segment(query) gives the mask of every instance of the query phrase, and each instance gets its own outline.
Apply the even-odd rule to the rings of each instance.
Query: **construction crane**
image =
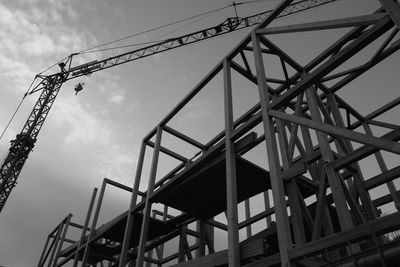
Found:
[[[231,17],[216,26],[169,39],[125,53],[104,59],[92,61],[81,65],[72,66],[73,58],[79,54],[72,54],[64,60],[59,63],[60,72],[50,75],[38,75],[34,78],[38,81],[37,85],[30,89],[27,94],[32,94],[36,92],[41,91],[40,95],[33,109],[23,127],[21,131],[11,143],[8,153],[1,164],[0,175],[0,212],[1,212],[12,190],[16,185],[18,177],[27,159],[35,144],[39,133],[63,83],[69,80],[88,75],[109,68],[146,57],[159,53],[212,38],[259,24],[265,18],[274,10],[269,10],[261,13],[246,17]],[[337,1],[338,0],[298,0],[289,5],[279,17],[287,16]],[[240,3],[234,3],[235,10]]]

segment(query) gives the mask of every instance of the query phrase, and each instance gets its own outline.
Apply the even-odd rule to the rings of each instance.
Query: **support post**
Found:
[[[206,248],[206,231],[207,231],[205,222],[202,220],[200,220],[199,223],[199,241],[198,257],[202,257],[205,256]]]
[[[91,215],[96,197],[97,191],[99,189],[95,188],[94,188],[90,202],[88,210],[84,224],[82,230],[81,236],[76,249],[74,261],[73,266],[76,267],[77,267],[79,259],[79,251],[84,241],[85,236],[87,232],[87,230],[89,223]],[[89,240],[85,241],[88,242],[89,242]]]
[[[187,242],[186,238],[187,238],[186,232],[187,228],[187,226],[186,225],[181,227],[181,232],[179,238],[179,246],[178,259],[178,263],[181,263],[185,261],[186,250],[185,249],[185,242]]]
[[[60,224],[57,230],[57,233],[55,238],[54,243],[50,257],[48,264],[48,267],[51,267],[52,265],[52,264],[55,254],[58,244],[58,242],[59,242],[62,229],[62,224]]]
[[[377,214],[376,209],[373,205],[371,198],[369,194],[365,189],[363,185],[364,178],[362,174],[361,169],[358,163],[353,164],[355,171],[353,174],[355,188],[357,189],[362,205],[363,209],[365,212],[365,216],[367,221],[372,220],[377,218]],[[344,121],[340,112],[336,97],[333,93],[329,93],[331,94],[327,94],[327,98],[328,104],[333,116],[336,123],[339,127],[345,128]],[[353,147],[351,143],[348,139],[343,138],[342,141],[344,145],[343,149],[345,153],[343,154],[347,154],[354,151]]]
[[[290,209],[292,220],[292,227],[294,234],[294,242],[296,245],[300,245],[306,242],[305,232],[300,204],[298,200],[296,179],[292,179],[286,186],[287,190]],[[284,121],[276,119],[276,123],[280,150],[283,166],[283,170],[289,170],[291,163],[287,151],[288,145],[288,141],[284,124]]]
[[[251,217],[250,210],[250,201],[251,200],[247,199],[245,201],[245,217],[246,221]],[[246,225],[246,230],[247,238],[248,238],[252,235],[251,226],[252,225],[248,225],[247,227]]]
[[[145,153],[146,147],[146,143],[147,142],[143,141],[141,147],[135,178],[131,198],[128,215],[124,233],[123,243],[122,245],[120,259],[118,267],[123,267],[126,261],[127,257],[127,252],[129,247],[130,239],[131,234],[133,225],[133,217],[132,212],[136,205],[139,189],[144,160]]]
[[[152,203],[150,202],[150,198],[153,193],[156,178],[158,163],[160,149],[161,145],[162,131],[162,126],[158,124],[157,128],[156,137],[153,155],[150,175],[149,180],[148,188],[145,201],[145,208],[144,208],[142,224],[141,229],[140,239],[138,247],[137,259],[137,263],[136,267],[144,267],[144,258],[148,233]],[[121,261],[120,264],[121,266]]]
[[[107,182],[106,178],[104,178],[103,181],[101,189],[99,195],[96,208],[93,219],[92,224],[89,235],[89,237],[88,241],[93,237],[95,232],[100,211],[102,203],[104,196],[106,186]],[[85,250],[84,253],[82,261],[82,266],[86,266],[87,261],[89,254],[89,250],[90,250],[89,246],[89,242],[86,242]]]
[[[327,134],[319,131],[316,131],[317,138],[319,143],[322,157],[323,161],[327,164],[325,164],[326,173],[332,193],[338,215],[339,220],[342,230],[346,230],[352,228],[353,225],[350,213],[345,200],[345,196],[342,185],[339,180],[340,178],[335,171],[331,163],[334,158],[331,149],[329,145],[328,138]],[[317,123],[323,125],[323,122],[317,106],[316,93],[314,87],[311,87],[305,91],[312,119]]]
[[[228,266],[233,267],[240,266],[239,241],[238,221],[237,198],[237,188],[236,165],[236,155],[234,145],[234,143],[231,138],[233,131],[233,109],[232,98],[231,75],[231,69],[229,59],[224,59],[224,86],[225,120],[225,125],[226,167],[226,182],[227,204],[227,213],[228,235]]]
[[[271,116],[269,116],[268,111],[270,107],[268,92],[268,87],[266,83],[266,79],[259,38],[253,30],[251,35],[255,62],[260,100],[263,122],[268,160],[270,171],[271,186],[272,190],[275,210],[279,249],[280,253],[281,265],[285,267],[290,266],[289,255],[288,253],[292,245],[287,211],[285,201],[285,194],[283,181],[280,168],[280,164],[278,156],[278,150],[275,135],[274,123]]]
[[[393,200],[394,203],[397,210],[398,211],[400,211],[400,200],[397,194],[397,190],[395,185],[393,181],[389,181],[386,183]],[[375,157],[377,161],[379,166],[382,173],[387,172],[388,170],[387,166],[380,151],[378,151],[375,153]],[[367,123],[363,123],[364,131],[365,129],[366,134],[372,135],[372,132],[370,127]]]
[[[46,240],[45,245],[42,251],[42,253],[39,260],[38,267],[42,267],[44,264],[43,260],[44,260],[48,246],[51,238],[51,234],[49,234]]]
[[[265,209],[266,210],[270,209],[271,207],[269,195],[269,190],[267,190],[263,192],[264,203]],[[271,217],[272,216],[268,215],[266,217],[266,222],[267,228],[270,227],[272,220],[271,221]]]
[[[152,259],[153,257],[153,255],[154,249],[151,249],[151,250],[147,252],[147,258]],[[152,265],[153,264],[149,261],[146,262],[146,267],[151,267]],[[154,210],[153,211],[153,212],[151,216],[155,219],[156,218],[156,214]]]
[[[72,214],[68,214],[68,215],[64,223],[63,229],[62,231],[61,238],[60,238],[56,253],[55,254],[55,258],[53,263],[53,267],[56,267],[59,255],[62,248],[63,243],[65,239],[66,235],[70,223],[71,217],[72,219]]]

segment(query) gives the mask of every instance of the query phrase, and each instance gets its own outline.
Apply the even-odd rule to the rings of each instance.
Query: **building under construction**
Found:
[[[133,188],[105,178],[99,192],[94,189],[86,219],[81,225],[71,221],[71,213],[48,235],[38,266],[249,266],[397,266],[400,259],[400,195],[395,186],[396,179],[400,176],[400,166],[391,167],[387,161],[400,155],[400,126],[380,118],[394,111],[400,103],[400,97],[367,114],[362,114],[337,94],[349,84],[399,50],[400,4],[393,0],[380,0],[381,8],[372,14],[354,17],[283,26],[269,26],[272,22],[283,14],[292,12],[294,1],[284,0],[200,81],[190,92],[142,141]],[[220,87],[224,94],[224,130],[205,143],[174,129],[168,122],[217,76],[222,77]],[[347,28],[345,34],[306,65],[302,65],[268,38],[273,34],[288,34],[311,31],[340,29]],[[125,212],[100,227],[97,223],[107,185],[131,192],[131,203]],[[232,101],[233,72],[258,90],[259,102],[234,120]],[[179,154],[162,141],[165,135],[172,136],[197,151],[191,157]],[[162,154],[180,162],[161,178],[158,174],[159,159]],[[266,152],[262,156],[269,168],[263,168],[246,158],[246,154],[262,145]],[[362,168],[360,162],[365,160],[374,161],[379,167],[379,173],[372,176]],[[151,153],[150,176],[144,178],[143,171],[146,152]],[[273,61],[284,75],[277,77],[265,70]],[[80,238],[73,240],[67,236],[72,227],[81,229]],[[349,60],[361,54],[364,62],[358,65],[350,64]],[[392,214],[382,214],[380,207],[386,205],[392,206]],[[148,178],[147,191],[139,191],[140,182]],[[379,197],[370,193],[379,187]],[[255,213],[254,205],[263,209]],[[246,22],[235,20],[232,25]],[[225,247],[220,247],[221,240],[225,241]],[[202,32],[204,37],[213,33]],[[306,5],[308,1],[297,1]]]

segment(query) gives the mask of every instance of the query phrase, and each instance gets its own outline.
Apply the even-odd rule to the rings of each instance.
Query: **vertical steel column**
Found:
[[[197,242],[198,246],[196,257],[201,257],[206,255],[206,244],[208,247],[208,254],[210,254],[215,253],[214,244],[214,230],[213,226],[209,225],[207,221],[201,220],[199,224],[199,227],[197,227],[197,231],[199,232],[199,237]],[[186,255],[189,255],[190,251],[186,238],[186,251],[187,251]]]
[[[72,214],[68,214],[67,218],[65,220],[61,237],[60,242],[59,242],[57,250],[55,254],[55,258],[54,260],[53,267],[56,267],[60,252],[62,248],[63,243],[65,239],[66,235],[70,223],[71,217],[72,219]]]
[[[391,195],[397,211],[400,211],[400,202],[399,198],[397,194],[397,190],[393,180],[386,182],[388,188]],[[375,152],[375,157],[382,173],[387,172],[388,170],[387,166],[380,151]],[[370,127],[367,123],[363,123],[363,127],[367,135],[372,135],[372,132]]]
[[[301,133],[304,144],[305,154],[307,156],[312,155],[313,152],[314,154],[314,148],[311,137],[310,130],[311,129],[304,127],[306,126],[300,126]],[[308,164],[308,169],[310,173],[311,177],[313,181],[318,182],[321,180],[318,169],[318,163],[316,162],[312,162],[314,163]],[[303,99],[299,100],[302,101],[302,100]],[[303,116],[303,115],[304,114],[300,115]]]
[[[269,196],[269,190],[267,190],[263,192],[264,203],[265,209],[266,210],[271,208]],[[266,217],[266,222],[267,228],[271,225],[272,219],[271,221],[271,216],[269,215],[267,216]]]
[[[215,253],[214,242],[215,244],[215,231],[214,226],[207,224],[206,225],[206,230],[207,228],[206,236],[207,244],[209,252],[209,254]]]
[[[195,257],[196,259],[200,257],[201,257],[200,250],[201,246],[200,237],[195,237],[195,240],[196,244],[199,244],[198,249],[196,249],[195,253]],[[196,232],[198,232],[201,237],[200,221],[201,220],[196,220]]]
[[[268,114],[269,106],[268,85],[267,87],[265,72],[259,38],[253,30],[251,34],[256,69],[260,100],[263,122],[268,160],[270,171],[271,187],[273,195],[275,215],[276,215],[276,220],[281,266],[289,266],[290,264],[288,252],[291,248],[292,244],[290,229],[285,201],[285,195],[283,179],[281,174],[279,158],[278,157],[278,150],[275,135],[274,123],[272,119]]]
[[[51,233],[49,236],[48,234],[47,240],[46,238],[44,249],[43,247],[42,253],[40,257],[39,262],[37,266],[39,267],[43,266],[44,262],[42,264],[42,262],[45,257],[47,248],[49,244],[49,242],[51,238]]]
[[[147,252],[147,258],[151,258],[150,259],[153,257],[153,250],[155,249],[151,249],[151,250]],[[149,260],[146,264],[146,267],[151,267],[152,264]],[[156,214],[154,210],[153,211],[153,212],[151,216],[155,219],[156,218]]]
[[[124,236],[122,245],[120,258],[119,267],[123,267],[125,264],[127,256],[127,252],[129,248],[130,236],[132,231],[133,223],[133,219],[132,211],[136,206],[138,195],[143,166],[146,148],[146,144],[143,140],[141,147],[138,163],[135,176],[134,184],[131,197],[127,220],[125,228]]]
[[[50,253],[54,251],[54,247],[58,244],[56,244],[57,238],[52,236],[54,236],[54,234],[58,235],[58,234],[61,230],[60,228],[67,220],[70,215],[72,218],[72,214],[68,214],[60,223],[60,224],[56,226],[54,230],[49,234],[47,238],[42,252],[38,263],[38,267],[44,266],[46,260]],[[48,249],[48,248],[50,241],[53,237],[53,241],[51,242],[49,250]]]
[[[321,228],[326,235],[330,234],[334,232],[332,221],[326,201],[326,182],[325,178],[326,174],[325,169],[324,171],[319,167],[319,163],[317,161],[306,165],[311,176],[312,180],[319,183],[319,193],[316,193],[317,204],[316,213],[314,217],[314,227],[312,236],[312,240],[316,239],[319,235]],[[303,138],[305,153],[306,157],[314,153],[314,148],[313,143],[311,137],[310,129],[304,126],[300,125],[301,134]],[[302,93],[297,101],[303,102],[304,93]],[[304,114],[300,113],[299,116],[304,116]]]
[[[359,197],[361,201],[362,205],[367,221],[372,220],[377,218],[377,214],[376,209],[373,204],[371,198],[369,194],[365,189],[363,185],[364,178],[362,174],[361,169],[358,163],[354,163],[355,171],[353,174],[354,184],[358,192]],[[333,93],[329,93],[331,94],[327,94],[327,102],[329,106],[337,126],[345,128],[344,121],[340,112],[336,97]],[[343,147],[344,153],[345,154],[352,152],[354,150],[350,140],[342,138],[342,141],[345,147]]]
[[[103,181],[98,200],[92,223],[91,229],[90,229],[88,241],[93,237],[95,232],[99,215],[102,203],[104,196],[107,180],[108,179],[104,178]],[[84,253],[82,261],[82,266],[86,266],[87,261],[89,254],[89,242],[86,242],[85,250]]]
[[[78,265],[79,257],[79,250],[83,243],[86,234],[90,219],[92,211],[96,197],[97,191],[99,189],[95,188],[94,188],[88,210],[84,224],[82,230],[81,237],[77,245],[73,266],[75,267]],[[89,242],[89,240],[86,241]]]
[[[342,185],[339,180],[340,179],[330,163],[333,161],[333,155],[329,143],[327,134],[319,131],[316,131],[317,138],[319,143],[321,152],[322,158],[326,164],[325,165],[326,173],[332,193],[334,200],[340,224],[342,230],[344,230],[352,228],[353,224],[350,213],[348,209]],[[321,124],[323,124],[322,118],[317,106],[316,92],[314,87],[310,87],[305,91],[312,119],[313,120]]]
[[[250,201],[251,200],[247,199],[245,201],[245,218],[246,222],[251,216],[250,211]],[[247,238],[248,238],[252,235],[251,226],[252,225],[248,225],[247,227],[246,225],[246,230]]]
[[[205,256],[206,248],[206,242],[207,228],[204,220],[200,220],[199,225],[199,241],[198,257],[202,257]]]
[[[152,203],[150,202],[150,198],[153,193],[156,178],[160,149],[161,145],[162,131],[162,126],[158,124],[157,129],[156,138],[155,142],[153,155],[150,175],[149,180],[148,188],[145,201],[145,206],[143,214],[143,219],[141,229],[140,239],[138,249],[137,259],[137,263],[136,267],[143,267],[144,263],[144,258],[148,233],[150,219],[150,215]]]
[[[157,248],[156,252],[157,250],[157,255],[159,260],[162,260],[163,259],[164,251],[164,244],[162,244]],[[163,214],[163,222],[166,222],[167,221],[168,213],[168,206],[166,205],[164,205]],[[158,264],[158,267],[161,267],[161,264]]]
[[[179,237],[179,244],[178,259],[178,263],[181,263],[185,261],[185,244],[187,236],[186,234],[187,226],[185,225],[186,226],[182,226],[181,229]]]
[[[226,182],[227,204],[227,213],[228,235],[228,266],[233,267],[240,266],[239,241],[238,220],[237,197],[237,188],[236,165],[236,156],[234,144],[231,137],[234,130],[233,121],[232,87],[231,86],[231,71],[230,62],[225,57],[224,64],[224,89],[225,123],[225,141],[226,153],[225,151],[226,159]]]
[[[48,263],[48,267],[51,267],[52,265],[52,264],[55,254],[57,248],[61,233],[62,229],[62,224],[60,224],[57,230],[57,233],[54,241],[55,241],[53,246],[50,258]]]
[[[287,185],[287,190],[290,209],[291,216],[292,220],[292,227],[294,235],[294,243],[297,245],[304,244],[306,241],[305,232],[302,215],[301,207],[299,202],[297,189],[297,184],[295,179],[291,179]],[[280,119],[276,119],[276,125],[281,156],[283,168],[283,170],[287,170],[290,168],[291,162],[287,153],[288,143],[284,122]]]

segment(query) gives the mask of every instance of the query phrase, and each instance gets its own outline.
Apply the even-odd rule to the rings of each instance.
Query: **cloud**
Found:
[[[79,98],[72,96],[60,98],[52,111],[57,116],[51,116],[52,120],[50,124],[55,127],[55,131],[60,132],[59,148],[69,155],[75,155],[74,158],[79,164],[83,163],[88,166],[92,166],[91,171],[97,175],[119,180],[121,182],[127,182],[126,178],[130,177],[132,169],[136,161],[138,152],[125,142],[121,143],[121,139],[125,139],[122,135],[126,134],[113,120],[108,118],[109,114],[103,114],[97,111],[90,104],[84,105],[79,102]]]
[[[73,52],[81,50],[96,42],[94,35],[84,30],[80,30],[66,21],[74,21],[78,17],[77,13],[73,8],[74,1],[59,1],[47,0],[25,1],[21,0],[4,3],[0,2],[0,71],[4,74],[6,78],[12,79],[17,78],[22,79],[27,86],[33,77],[32,73],[37,73]],[[39,8],[44,5],[47,8]]]
[[[65,97],[59,100],[57,104],[54,108],[53,112],[57,114],[53,119],[58,125],[66,128],[67,130],[64,140],[64,145],[69,149],[78,149],[83,145],[106,145],[110,143],[111,131],[105,126],[103,121],[94,114],[91,113],[81,105],[76,97]]]
[[[32,81],[35,72],[32,69],[26,62],[22,61],[15,60],[3,54],[0,54],[0,70],[2,74],[1,80],[2,88],[7,89],[11,91],[24,92],[27,90],[28,84]],[[1,44],[0,49],[1,51]]]
[[[123,91],[115,91],[117,92],[113,92],[111,96],[108,99],[108,103],[112,104],[116,104],[117,105],[122,103],[125,99],[125,95]]]

